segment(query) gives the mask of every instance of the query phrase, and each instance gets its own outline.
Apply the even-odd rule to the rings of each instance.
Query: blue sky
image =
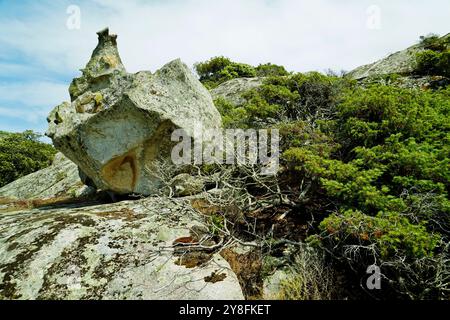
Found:
[[[357,66],[371,62],[415,43],[420,35],[432,32],[443,35],[450,32],[450,0],[415,1],[399,0],[395,1],[335,0],[302,1],[296,0],[201,0],[147,1],[139,0],[117,1],[98,0],[92,1],[10,1],[0,0],[0,130],[21,131],[28,129],[46,132],[46,116],[53,107],[68,99],[68,86],[71,80],[87,62],[96,44],[95,32],[107,26],[119,35],[118,42],[122,59],[128,71],[155,70],[171,60],[179,57],[189,65],[217,55],[225,55],[237,61],[255,64],[269,62],[282,64],[292,71],[325,70],[329,68],[336,70],[350,70]],[[67,20],[74,16],[66,10],[73,5],[80,9],[79,29],[67,28]]]

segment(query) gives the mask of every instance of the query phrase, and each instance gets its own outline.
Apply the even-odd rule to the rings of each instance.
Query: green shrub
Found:
[[[389,279],[390,292],[397,296],[416,298],[442,297],[448,287],[439,285],[450,271],[444,255],[450,238],[450,87],[434,91],[400,88],[387,85],[397,77],[393,74],[379,83],[356,86],[354,82],[341,78],[314,73],[266,77],[261,86],[243,94],[246,102],[238,107],[221,100],[216,102],[227,126],[242,127],[272,126],[280,129],[282,158],[280,171],[276,178],[283,196],[283,204],[288,206],[294,215],[304,218],[311,217],[310,240],[327,251],[340,268],[347,262],[346,272],[364,272],[368,265],[375,262],[383,264]],[[304,296],[293,288],[303,281],[291,280],[292,287],[287,286],[286,296]],[[445,65],[445,51],[438,52],[439,58],[430,65]],[[273,212],[285,211],[287,207],[275,208]]]
[[[215,105],[222,117],[223,124],[225,128],[246,128],[246,122],[249,116],[246,109],[241,106],[236,106],[225,99],[220,97],[214,100]]]
[[[207,88],[211,89],[216,87],[220,84],[224,82],[235,78],[250,77],[255,77],[256,73],[255,69],[251,66],[246,64],[233,62],[229,59],[225,57],[215,57],[205,62],[196,63],[194,67],[195,67],[196,71],[200,78],[200,80]]]
[[[425,50],[421,51],[416,54],[416,72],[421,75],[438,75],[450,77],[450,36],[440,38],[438,35],[432,34],[420,37],[421,41],[420,43]]]
[[[449,119],[450,107],[449,90],[430,93],[380,86],[373,86],[367,89],[347,91],[337,109],[337,119],[328,121],[325,125],[314,130],[316,136],[320,133],[325,144],[311,140],[309,145],[292,145],[284,153],[284,157],[293,169],[304,175],[314,177],[320,181],[327,194],[344,205],[367,212],[403,210],[402,200],[398,198],[404,190],[414,188],[419,192],[425,193],[446,194],[450,188],[449,129]],[[330,149],[324,148],[335,145]]]
[[[450,37],[439,37],[439,35],[435,34],[428,34],[430,35],[420,37],[420,44],[423,48],[435,51],[444,51],[450,43]]]
[[[415,224],[411,223],[407,217],[394,213],[379,214],[374,217],[364,214],[360,211],[348,210],[338,214],[332,214],[321,222],[320,226],[322,241],[330,248],[334,248],[335,252],[344,251],[346,246],[367,246],[374,243],[375,256],[380,258],[384,261],[400,258],[404,258],[411,260],[427,256],[432,256],[437,245],[439,242],[440,236],[427,232],[425,225]]]
[[[448,50],[441,52],[430,50],[425,50],[416,54],[416,60],[417,68],[416,66],[417,73],[424,75],[440,75],[450,77],[450,50]]]
[[[432,272],[423,270],[435,270],[442,258],[432,258],[442,250],[442,244],[449,241],[450,219],[450,203],[448,196],[450,189],[450,88],[433,92],[397,88],[383,85],[373,85],[366,88],[348,88],[343,91],[334,118],[322,121],[311,127],[307,122],[283,124],[281,132],[286,141],[283,157],[291,176],[296,178],[299,185],[309,185],[307,198],[312,204],[302,204],[317,220],[321,220],[319,237],[310,238],[320,244],[337,259],[362,268],[376,261],[390,265],[389,270],[394,292],[403,287],[407,295],[417,297],[428,294],[418,286],[413,286],[416,278],[431,279]],[[430,290],[437,295],[442,294],[437,282],[430,281]],[[406,284],[399,281],[402,277],[412,282]],[[347,255],[357,250],[359,255]],[[402,265],[402,259],[409,261]]]
[[[269,63],[265,63],[267,64],[262,64],[258,65],[255,69],[256,70],[256,74],[258,77],[279,76],[288,76],[289,72],[282,66]]]
[[[338,101],[341,88],[351,86],[349,81],[339,78],[326,76],[315,72],[305,74],[292,74],[288,76],[271,76],[264,79],[263,84],[258,87],[243,93],[242,96],[246,101],[243,105],[237,106],[235,111],[230,112],[233,108],[229,105],[223,115],[227,116],[227,122],[235,126],[243,125],[255,127],[271,125],[278,121],[303,120],[314,121],[329,117],[335,113],[335,109]]]
[[[349,265],[351,270],[358,275],[365,274],[368,266],[375,264],[382,269],[382,289],[371,294],[379,299],[405,298],[412,299],[448,299],[448,292],[449,288],[448,277],[450,271],[448,263],[449,246],[447,241],[442,241],[439,234],[429,232],[423,223],[412,222],[406,215],[400,215],[396,213],[381,213],[374,217],[365,214],[359,211],[349,210],[333,214],[322,221],[319,227],[321,233],[308,239],[313,246],[321,246],[341,263]]]
[[[5,185],[21,177],[46,167],[50,165],[55,154],[56,154],[56,150],[51,145],[38,141],[41,136],[31,131],[26,131],[22,133],[12,133],[0,132],[0,187]]]
[[[262,64],[256,67],[246,64],[234,62],[227,58],[222,56],[218,57],[214,57],[207,61],[194,64],[196,71],[200,78],[200,80],[207,88],[212,89],[224,82],[235,78],[258,77],[281,76],[288,76],[289,74],[284,67],[270,63]]]
[[[345,92],[337,114],[339,124],[338,139],[347,141],[348,147],[354,147],[359,145],[372,146],[383,143],[385,139],[394,134],[401,134],[402,138],[414,137],[421,140],[426,136],[438,134],[441,138],[445,135],[445,131],[448,126],[446,117],[450,109],[449,90],[428,93],[417,90],[404,89],[381,85],[374,85],[368,88],[358,88]],[[431,140],[438,138],[433,136]]]

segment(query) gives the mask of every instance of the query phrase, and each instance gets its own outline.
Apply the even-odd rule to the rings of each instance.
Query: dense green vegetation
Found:
[[[417,66],[417,73],[424,75],[439,75],[443,76],[450,77],[450,36],[441,38],[438,36],[433,34],[425,37],[421,37],[421,44],[425,50],[424,50],[416,54]]]
[[[21,177],[46,167],[51,164],[51,162],[56,152],[53,146],[39,141],[40,135],[31,131],[26,131],[22,133],[9,133],[0,131],[0,187],[1,187]]]
[[[256,77],[254,76],[262,77],[267,76],[288,75],[288,73],[284,68],[284,67],[268,63],[259,65],[258,67],[253,67],[247,64],[233,62],[229,59],[224,57],[215,57],[205,62],[195,64],[196,71],[200,77],[200,81],[208,88],[211,89],[226,81],[236,78],[249,77]]]
[[[450,87],[432,91],[422,91],[418,89],[405,89],[376,83],[364,87],[346,79],[313,72],[305,74],[291,74],[271,75],[265,78],[262,86],[244,93],[246,103],[236,106],[221,98],[215,101],[227,127],[279,127],[282,137],[282,167],[277,177],[287,197],[296,205],[294,214],[311,218],[307,241],[313,246],[326,252],[335,265],[346,273],[365,274],[366,267],[374,263],[382,267],[386,285],[381,295],[385,298],[390,296],[414,298],[448,298],[449,289],[450,183]],[[204,81],[221,78],[212,71]]]

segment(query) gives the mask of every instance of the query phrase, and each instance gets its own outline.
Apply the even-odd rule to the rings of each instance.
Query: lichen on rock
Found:
[[[204,228],[202,221],[185,200],[149,198],[137,201],[126,201],[114,204],[67,206],[52,207],[3,213],[0,218],[0,299],[243,299],[242,292],[235,274],[231,270],[229,264],[217,253],[210,253],[201,265],[190,268],[176,263],[181,257],[174,249],[173,243],[177,239],[190,236],[193,230]],[[211,274],[220,274],[220,281],[209,281]]]

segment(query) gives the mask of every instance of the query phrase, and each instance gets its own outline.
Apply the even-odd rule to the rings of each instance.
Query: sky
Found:
[[[69,100],[68,87],[73,78],[80,75],[79,69],[85,66],[97,42],[96,32],[108,26],[111,32],[118,34],[118,47],[123,62],[128,72],[144,70],[154,71],[173,59],[179,58],[191,67],[197,62],[222,55],[237,61],[255,65],[268,62],[284,65],[289,71],[300,72],[334,70],[351,70],[358,66],[372,62],[416,43],[421,35],[432,33],[443,35],[450,32],[450,0],[370,0],[317,0],[313,1],[293,0],[137,0],[118,1],[98,0],[85,1],[25,0],[20,1],[0,0],[0,130],[17,132],[29,129],[44,133],[47,126],[46,117],[51,109],[62,102]]]

